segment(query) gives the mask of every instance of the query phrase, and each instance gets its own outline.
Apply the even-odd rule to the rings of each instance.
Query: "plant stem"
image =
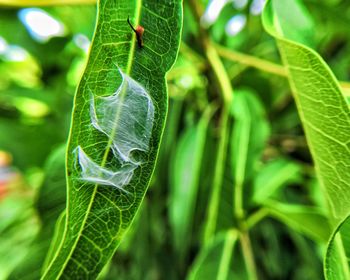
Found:
[[[224,101],[223,107],[228,106],[231,104],[233,96],[233,90],[231,84],[230,78],[228,77],[227,72],[221,60],[217,51],[209,37],[206,30],[199,25],[199,34],[201,34],[197,38],[203,49],[207,60],[208,60],[210,69],[215,77],[219,90],[223,103]],[[203,14],[203,10],[198,0],[190,0],[189,3],[196,18],[199,23],[201,16]]]
[[[216,280],[225,280],[228,278],[231,259],[234,252],[234,247],[238,236],[238,232],[235,230],[229,230],[227,233],[225,240],[221,257],[220,262],[220,264],[217,275]]]
[[[256,280],[258,279],[256,265],[254,259],[254,257],[250,240],[249,235],[247,231],[241,231],[240,240],[242,248],[242,251],[246,266],[248,274],[248,278],[251,280]]]
[[[212,44],[208,43],[206,49],[206,56],[213,71],[215,75],[219,85],[222,97],[224,104],[225,107],[230,106],[231,103],[233,98],[233,91],[230,80],[219,56]]]
[[[207,60],[209,63],[209,69],[215,77],[215,81],[217,85],[219,96],[220,98],[221,96],[222,108],[220,116],[219,133],[219,139],[214,174],[212,192],[209,201],[207,220],[204,235],[204,243],[207,243],[214,234],[216,229],[220,197],[224,174],[224,169],[226,161],[229,134],[228,127],[230,106],[233,98],[233,91],[230,80],[219,56],[206,31],[199,25],[199,35],[197,38],[202,47]],[[189,3],[198,22],[200,22],[200,18],[203,13],[203,10],[198,0],[190,0]]]
[[[259,222],[263,219],[269,214],[269,210],[265,208],[261,208],[247,218],[246,221],[246,225],[247,229],[249,229],[256,225]]]
[[[287,77],[287,72],[283,66],[257,57],[245,54],[235,51],[226,48],[219,45],[215,45],[215,47],[219,55],[229,60],[241,63],[242,64],[250,66],[266,72],[285,77]]]
[[[215,43],[215,48],[218,54],[222,57],[232,61],[240,63],[247,66],[253,67],[262,71],[277,75],[283,77],[287,78],[288,77],[286,69],[282,65],[263,59],[250,55],[235,51],[219,45]],[[350,82],[344,81],[338,81],[343,90],[348,90],[344,93],[348,96],[350,96]]]
[[[208,211],[206,224],[204,232],[204,243],[207,244],[215,233],[217,221],[219,206],[220,197],[222,184],[223,180],[224,171],[224,167],[226,160],[226,155],[228,140],[229,133],[228,132],[228,110],[225,106],[221,113],[220,136],[218,147],[217,157],[216,159],[214,175],[212,192],[210,198],[208,207]]]

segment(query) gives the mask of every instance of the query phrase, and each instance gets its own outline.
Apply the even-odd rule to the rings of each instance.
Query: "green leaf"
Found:
[[[14,156],[14,164],[23,170],[29,167],[38,166],[42,166],[53,147],[64,140],[63,134],[66,137],[66,133],[58,123],[54,121],[48,120],[44,123],[39,122],[31,125],[23,124],[23,121],[14,119],[7,120],[1,117],[0,122],[0,131],[5,131],[8,133],[1,133],[0,138],[0,143],[1,149],[9,151]],[[19,141],[14,145],[13,139],[24,139],[27,141]],[[52,127],[58,127],[61,129],[52,129]],[[41,134],[41,138],[37,136]]]
[[[56,220],[64,209],[65,205],[65,199],[66,195],[65,190],[65,156],[65,146],[61,146],[52,153],[48,159],[45,166],[45,172],[46,176],[43,185],[40,190],[36,205],[37,210],[39,214],[41,225],[40,231],[30,246],[28,254],[11,274],[8,279],[31,279],[35,280],[40,278],[42,266],[45,259],[45,257],[50,245],[50,240],[53,234]]]
[[[133,219],[144,196],[154,168],[167,110],[167,90],[164,76],[176,59],[180,37],[182,21],[182,4],[181,0],[165,1],[141,0],[135,1],[120,1],[100,0],[98,19],[87,66],[76,93],[71,130],[67,152],[68,196],[65,229],[60,245],[42,279],[53,279],[64,278],[68,279],[83,278],[94,279],[112,256]],[[139,25],[144,27],[143,47],[139,46],[136,36],[127,22],[128,16],[135,27]]]
[[[350,216],[347,216],[345,220],[336,228],[330,239],[328,246],[324,264],[324,268],[325,278],[328,280],[345,280],[350,279],[350,269],[349,271],[350,263]]]
[[[199,183],[201,167],[205,151],[204,151],[207,129],[213,110],[210,106],[205,112],[198,124],[186,130],[185,132],[179,140],[172,167],[171,190],[170,203],[169,208],[170,222],[173,228],[173,235],[175,247],[179,252],[184,251],[189,240],[191,227],[192,227],[193,217],[196,204],[197,194]]]
[[[338,220],[346,216],[350,209],[350,175],[349,171],[350,161],[349,142],[350,120],[350,113],[349,108],[336,79],[327,65],[315,51],[304,45],[304,41],[297,36],[292,36],[290,30],[294,29],[293,34],[304,34],[308,32],[302,24],[297,24],[288,20],[282,13],[288,3],[288,12],[291,16],[300,9],[299,1],[279,0],[273,0],[266,3],[263,15],[263,21],[265,29],[276,38],[283,62],[288,71],[288,76],[307,139],[315,164],[318,176],[322,185],[326,191],[334,217]],[[300,22],[304,21],[301,13]]]
[[[321,210],[316,207],[302,205],[298,205],[286,204],[275,201],[269,201],[266,206],[270,214],[271,215],[287,225],[292,229],[300,232],[312,238],[317,241],[326,243],[331,233],[331,229],[328,221],[326,216],[322,212]]]
[[[221,280],[232,279],[233,273],[231,269],[232,265],[232,258],[235,246],[238,239],[238,232],[234,230],[229,230],[219,234],[210,241],[201,251],[197,257],[193,265],[187,278],[189,280],[194,280],[199,279],[204,280],[208,279],[213,280],[211,279]]]
[[[294,162],[282,158],[267,163],[260,171],[257,175],[254,181],[253,189],[253,193],[252,200],[256,203],[264,203],[265,200],[269,198],[279,189],[291,182],[299,181],[301,176],[300,166]]]
[[[55,225],[53,234],[49,248],[47,253],[46,258],[43,264],[42,269],[43,273],[45,271],[55,255],[55,253],[58,249],[63,238],[64,231],[65,227],[66,215],[66,211],[63,211],[58,218]]]
[[[13,270],[18,266],[29,252],[30,246],[39,229],[39,224],[34,210],[31,206],[31,199],[24,195],[14,193],[5,197],[0,204],[0,268],[0,279],[8,279],[11,272]]]
[[[272,0],[266,4],[265,11],[266,11],[263,20],[265,20],[265,16],[272,8],[274,15],[268,19],[273,22],[273,27],[276,32],[277,33],[288,39],[310,47],[313,45],[314,29],[315,29],[314,24],[310,15],[307,10],[302,3],[302,0],[296,0],[292,1],[284,0],[280,1]],[[265,25],[265,28],[270,28]]]
[[[231,139],[231,160],[233,171],[233,177],[235,182],[234,191],[235,189],[234,196],[235,208],[238,216],[242,216],[242,213],[238,213],[243,210],[243,189],[244,183],[252,178],[254,174],[258,160],[261,156],[266,141],[269,133],[269,128],[265,117],[265,113],[262,105],[258,98],[250,90],[237,90],[235,93],[235,100],[232,104],[232,114],[235,120]]]

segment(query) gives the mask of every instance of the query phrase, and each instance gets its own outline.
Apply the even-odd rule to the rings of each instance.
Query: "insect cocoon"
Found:
[[[82,170],[80,179],[84,181],[89,182],[96,184],[115,187],[120,190],[124,192],[129,193],[122,187],[126,185],[130,182],[134,170],[137,166],[132,164],[124,165],[116,171],[112,171],[102,167],[96,163],[89,157],[86,154],[82,148],[79,145],[77,148],[78,159]]]
[[[106,97],[102,97],[95,100],[91,94],[90,108],[91,122],[94,127],[112,139],[112,149],[115,155],[123,162],[132,162],[137,165],[136,160],[132,158],[131,152],[134,150],[144,151],[148,150],[154,119],[154,108],[153,103],[149,95],[141,85],[130,77],[126,75],[119,70],[123,79],[122,83],[118,89],[113,95]]]
[[[91,92],[90,98],[90,115],[91,123],[94,128],[108,137],[111,151],[121,166],[115,170],[109,170],[92,160],[85,152],[81,146],[76,147],[77,159],[81,168],[80,180],[107,186],[113,186],[125,192],[123,187],[129,184],[135,169],[143,163],[142,157],[135,158],[134,151],[148,152],[149,148],[149,143],[152,131],[154,119],[154,106],[152,100],[144,87],[119,69],[122,78],[122,82],[116,92],[109,96],[95,98]]]

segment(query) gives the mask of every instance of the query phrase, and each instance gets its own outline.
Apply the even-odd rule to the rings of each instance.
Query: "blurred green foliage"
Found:
[[[228,122],[228,140],[220,195],[215,237],[206,242],[204,237],[215,169],[220,126],[220,98],[201,43],[203,35],[192,4],[184,0],[184,23],[181,49],[176,64],[167,76],[170,100],[168,117],[157,165],[150,188],[136,219],[123,242],[101,277],[105,279],[245,279],[252,276],[246,245],[251,251],[259,279],[323,279],[322,263],[327,241],[331,232],[327,219],[327,205],[316,177],[311,158],[288,83],[284,76],[271,74],[271,69],[259,70],[244,63],[221,58],[233,86],[235,95]],[[19,8],[0,8],[0,40],[8,50],[0,52],[0,279],[38,279],[54,231],[56,220],[65,206],[64,148],[68,135],[74,92],[88,55],[79,43],[79,38],[92,39],[96,10],[95,5],[46,7],[42,9],[65,25],[65,35],[40,42],[33,38],[18,17]],[[310,45],[325,59],[339,80],[350,80],[350,23],[348,19],[350,8],[347,0],[303,0],[308,12],[308,22],[312,28]],[[280,64],[278,53],[274,40],[263,30],[260,16],[251,13],[255,1],[248,1],[244,7],[238,9],[231,2],[224,6],[216,19],[206,26],[205,31],[211,41],[221,46],[259,58]],[[244,224],[237,218],[232,206],[236,194],[233,187],[239,185],[243,193]],[[225,28],[231,18],[238,15],[245,15],[246,23],[242,30],[233,36],[228,35]],[[26,54],[19,60],[9,58],[9,51],[18,48]],[[243,230],[248,242],[240,242],[237,228]],[[208,6],[207,1],[196,1],[204,8]]]

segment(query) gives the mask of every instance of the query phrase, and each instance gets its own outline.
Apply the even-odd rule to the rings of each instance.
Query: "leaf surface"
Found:
[[[167,92],[165,75],[176,59],[182,23],[182,4],[180,0],[164,1],[133,1],[125,0],[121,1],[99,0],[98,18],[88,63],[76,93],[67,154],[68,197],[65,227],[61,242],[42,279],[95,279],[105,265],[112,256],[133,219],[144,196],[154,168],[167,110]],[[139,46],[136,36],[127,22],[128,16],[133,26],[143,26],[143,47]]]
[[[346,280],[350,278],[350,262],[349,264],[350,256],[350,216],[348,216],[339,226],[334,232],[329,242],[328,246],[325,260],[324,264],[324,268],[325,278],[329,280]]]
[[[265,207],[269,210],[270,215],[274,217],[287,225],[292,229],[296,230],[312,238],[317,241],[326,243],[331,233],[331,229],[328,221],[326,216],[316,207],[301,205],[286,204],[274,200],[270,200]]]
[[[208,125],[213,111],[211,107],[208,108],[203,115],[197,125],[188,128],[179,140],[175,154],[174,161],[172,166],[171,191],[169,210],[169,216],[170,222],[173,228],[175,248],[180,252],[184,252],[187,244],[190,238],[190,234],[194,216],[199,185],[201,167],[205,151],[204,149]]]
[[[348,214],[350,209],[350,144],[349,140],[350,122],[350,114],[349,107],[342,93],[339,85],[331,70],[319,55],[313,50],[305,45],[306,38],[310,35],[310,29],[302,24],[291,21],[285,15],[285,3],[289,8],[289,14],[298,13],[302,23],[307,14],[301,12],[300,1],[279,0],[267,2],[263,14],[263,21],[265,29],[276,38],[283,62],[288,71],[289,80],[313,158],[319,179],[326,192],[335,219],[340,220]]]

